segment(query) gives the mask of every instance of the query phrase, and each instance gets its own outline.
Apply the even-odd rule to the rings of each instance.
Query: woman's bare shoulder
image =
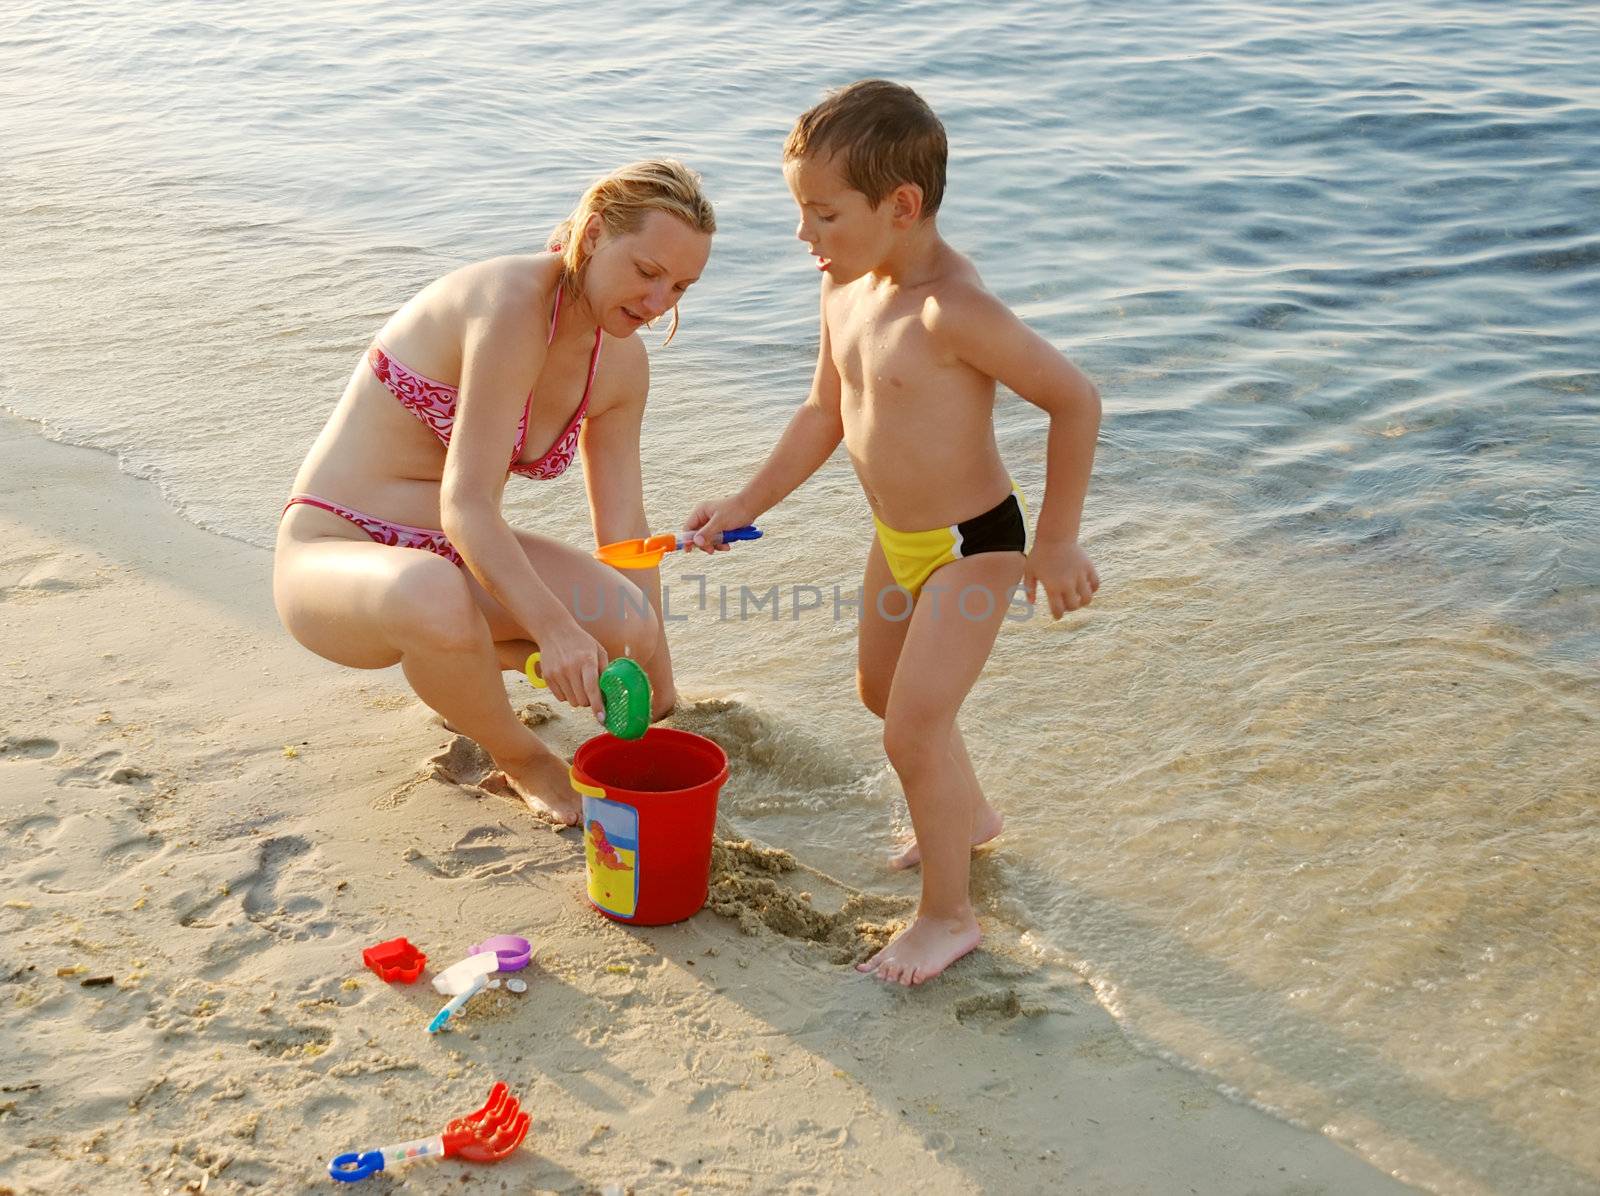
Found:
[[[437,378],[459,378],[464,344],[490,341],[500,344],[513,356],[526,349],[531,354],[534,342],[524,335],[527,328],[545,326],[549,321],[561,265],[553,254],[506,255],[464,265],[429,284],[387,321],[379,333],[379,341],[414,369]]]
[[[552,253],[503,256],[485,260],[463,267],[442,281],[453,282],[456,302],[463,313],[475,317],[495,317],[520,322],[539,316],[549,317],[561,270],[560,259]]]

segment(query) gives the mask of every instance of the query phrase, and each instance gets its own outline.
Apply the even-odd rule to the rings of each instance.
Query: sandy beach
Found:
[[[194,528],[104,454],[45,442],[30,424],[0,421],[4,697],[0,720],[0,1193],[331,1190],[324,1168],[332,1154],[423,1136],[480,1104],[494,1080],[506,1080],[534,1117],[525,1147],[495,1166],[425,1162],[366,1181],[365,1190],[630,1191],[1352,1193],[1407,1190],[1329,1140],[1222,1097],[1208,1080],[1137,1051],[1072,972],[1040,963],[1007,927],[992,924],[985,948],[924,989],[907,992],[858,977],[846,966],[908,910],[898,899],[863,898],[769,846],[736,842],[737,827],[722,826],[711,908],[677,927],[626,929],[586,905],[580,837],[536,823],[518,804],[474,787],[473,754],[408,693],[396,670],[368,675],[337,669],[295,646],[270,608],[268,553]],[[362,947],[404,933],[442,967],[496,932],[524,934],[537,945],[526,993],[487,992],[436,1039],[423,1026],[441,1002],[428,985],[388,986],[359,964]],[[694,704],[697,663],[684,660],[685,724],[714,736],[727,702]],[[526,689],[529,719],[569,752],[588,729],[546,708]]]

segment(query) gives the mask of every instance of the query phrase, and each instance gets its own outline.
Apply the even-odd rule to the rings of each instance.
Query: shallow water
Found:
[[[296,466],[374,330],[420,284],[462,261],[535,245],[594,174],[629,157],[672,152],[704,172],[723,231],[674,344],[655,349],[646,449],[648,504],[661,527],[759,458],[805,391],[815,353],[815,276],[797,243],[777,156],[787,124],[827,86],[878,73],[915,84],[947,121],[954,155],[942,224],[998,293],[1098,380],[1107,410],[1085,535],[1106,583],[1089,613],[1010,624],[962,719],[977,767],[1011,829],[975,873],[988,911],[1027,927],[1041,954],[1079,969],[1139,1040],[1214,1075],[1222,1087],[1350,1143],[1386,1170],[1442,1190],[1567,1191],[1600,1186],[1600,921],[1596,666],[1600,661],[1600,420],[1600,92],[1592,82],[1600,22],[1593,8],[1563,4],[1140,5],[1134,14],[1076,5],[699,5],[694,14],[571,6],[146,3],[21,4],[0,17],[0,234],[9,316],[0,326],[0,401],[56,438],[104,447],[202,526],[265,546]],[[831,593],[855,587],[871,521],[842,458],[765,520],[767,540],[673,575],[674,647],[689,692],[738,698],[717,723],[740,768],[727,806],[743,827],[862,887],[911,892],[879,869],[881,843],[906,823],[852,684],[853,626]],[[577,472],[560,482],[512,488],[513,519],[579,541],[588,534]],[[1011,397],[997,415],[1005,458],[1036,508],[1043,480],[1042,418]],[[780,609],[738,619],[741,585],[762,596],[777,584]]]

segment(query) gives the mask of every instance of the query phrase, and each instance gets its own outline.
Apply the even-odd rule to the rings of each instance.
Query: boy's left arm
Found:
[[[1080,522],[1094,457],[1101,414],[1100,393],[1084,373],[991,294],[974,285],[941,302],[936,332],[966,364],[1004,385],[1049,415],[1046,486],[1024,578],[1030,603],[1036,600],[1038,587],[1042,585],[1053,619],[1089,604],[1100,583],[1095,567],[1079,543]]]

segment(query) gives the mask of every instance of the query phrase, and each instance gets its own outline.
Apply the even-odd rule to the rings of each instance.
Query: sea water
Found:
[[[265,547],[297,466],[378,325],[424,282],[471,259],[535,249],[593,176],[628,159],[670,153],[702,171],[720,220],[713,257],[670,347],[655,330],[644,454],[647,505],[658,530],[749,474],[805,394],[816,354],[816,282],[779,169],[786,128],[825,88],[877,74],[915,85],[946,121],[953,155],[941,226],[1003,300],[1097,380],[1106,411],[1083,537],[1105,583],[1089,611],[1009,622],[961,720],[977,768],[1009,830],[974,869],[983,915],[1019,926],[1044,960],[1078,970],[1138,1042],[1209,1074],[1221,1088],[1350,1144],[1383,1169],[1443,1191],[1567,1192],[1600,1186],[1600,735],[1600,511],[1595,492],[1600,406],[1600,12],[1586,4],[1354,0],[1346,4],[812,3],[662,5],[91,0],[70,6],[22,1],[0,14],[0,402],[51,438],[104,448],[199,526]],[[668,561],[674,651],[687,695],[722,699],[714,728],[735,759],[724,809],[736,826],[866,890],[911,891],[881,869],[882,848],[909,827],[873,721],[853,695],[853,608],[871,520],[842,454],[763,523],[768,537],[713,560]],[[506,510],[518,525],[589,542],[578,470],[556,483],[512,482]],[[1007,393],[996,412],[1001,451],[1035,509],[1043,496],[1045,416]]]

